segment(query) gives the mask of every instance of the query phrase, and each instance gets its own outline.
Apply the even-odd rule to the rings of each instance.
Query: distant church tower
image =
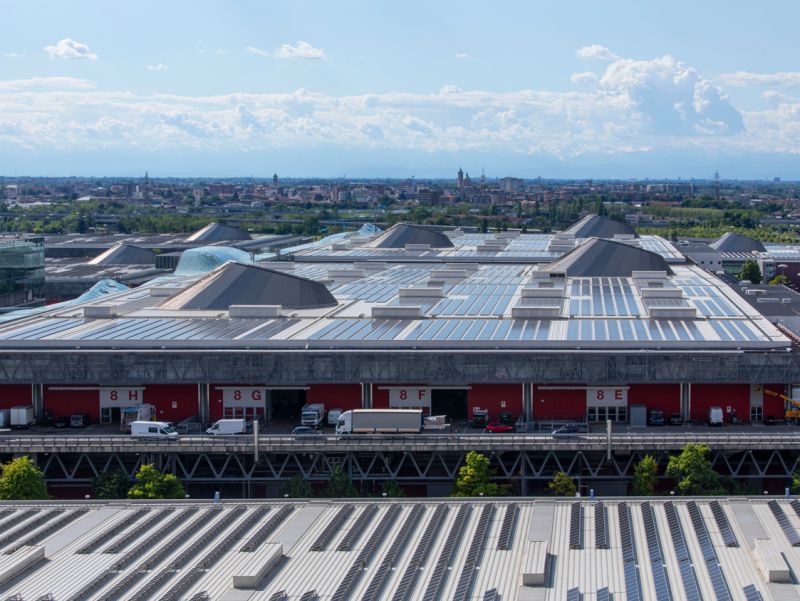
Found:
[[[150,200],[150,196],[149,177],[148,173],[146,170],[144,181],[144,199],[146,202]]]
[[[272,178],[273,185],[276,186],[278,185],[278,181],[279,181],[277,174],[278,173],[275,173]]]
[[[461,167],[460,166],[457,176],[458,187],[459,189],[463,188],[464,180],[464,173]]]

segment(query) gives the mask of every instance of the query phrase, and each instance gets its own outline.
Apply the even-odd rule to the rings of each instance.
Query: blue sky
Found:
[[[0,44],[0,173],[7,175],[131,175],[147,170],[156,175],[268,175],[275,171],[287,176],[449,176],[460,164],[476,173],[485,168],[488,176],[599,177],[709,177],[716,168],[727,178],[800,177],[800,72],[795,29],[800,17],[800,3],[794,2],[526,2],[366,2],[347,1],[205,2],[47,2],[6,0],[2,3],[5,28]]]

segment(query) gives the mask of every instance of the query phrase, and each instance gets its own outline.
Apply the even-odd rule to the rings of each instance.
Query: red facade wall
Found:
[[[587,403],[586,389],[544,389],[540,387],[534,387],[533,394],[533,420],[585,420]]]
[[[500,412],[511,412],[515,418],[520,416],[522,412],[522,384],[471,384],[468,393],[468,416],[471,417],[473,408],[478,407],[489,410],[489,420],[497,419]],[[501,402],[505,402],[505,407],[501,406]]]
[[[199,410],[198,403],[198,386],[191,384],[172,385],[152,384],[146,384],[144,392],[144,402],[153,405],[156,409],[157,420],[177,422],[197,414]]]
[[[730,415],[728,407],[744,420],[749,419],[750,403],[750,384],[691,384],[691,420],[707,420],[709,407],[718,406],[722,408],[727,420]]]
[[[785,402],[782,398],[763,393],[763,413],[764,417],[770,416],[783,419],[785,411]],[[788,394],[783,385],[768,384],[763,386],[763,388],[773,391],[779,394],[783,394],[787,396],[792,396]],[[800,409],[800,407],[791,406],[795,409]]]
[[[30,384],[21,384],[19,385],[0,385],[0,409],[6,409],[16,406],[32,404],[32,389]]]
[[[344,410],[358,409],[362,407],[361,392],[361,384],[313,384],[309,386],[306,397],[308,403],[324,403],[326,411],[333,408],[340,408]],[[388,391],[383,391],[387,393],[387,405],[388,403]]]
[[[74,413],[87,413],[91,418],[92,422],[98,422],[100,417],[99,390],[57,390],[49,386],[45,386],[43,403],[44,409],[48,410],[53,417],[57,417],[68,416]]]
[[[656,385],[638,384],[631,384],[628,390],[628,405],[646,405],[649,410],[662,410],[667,418],[671,413],[680,411],[680,384],[660,384]]]

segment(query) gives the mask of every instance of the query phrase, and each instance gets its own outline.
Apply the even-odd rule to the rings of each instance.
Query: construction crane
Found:
[[[763,389],[763,393],[772,396],[777,397],[789,403],[793,408],[785,410],[785,419],[800,419],[800,401],[791,398],[783,394],[764,388]]]

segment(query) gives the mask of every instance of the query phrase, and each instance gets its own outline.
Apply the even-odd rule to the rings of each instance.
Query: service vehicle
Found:
[[[665,425],[665,420],[663,411],[659,410],[651,410],[649,414],[648,421],[649,426],[661,426]]]
[[[333,408],[328,411],[327,420],[327,425],[335,427],[339,417],[343,413],[343,409],[339,408]]]
[[[142,404],[138,405],[122,408],[120,414],[120,428],[122,432],[131,432],[131,424],[135,421],[148,421],[153,420],[156,416],[156,411],[154,406],[149,404]]]
[[[724,423],[724,413],[722,408],[718,406],[710,406],[708,412],[708,417],[707,422],[709,426],[722,426]]]
[[[356,409],[343,412],[337,421],[336,430],[336,435],[365,434],[385,434],[418,433],[423,430],[423,421],[422,410],[418,409]]]
[[[149,421],[136,421],[131,423],[131,435],[135,438],[151,438],[173,440],[178,438],[178,433],[169,422]]]
[[[298,426],[292,429],[291,435],[296,436],[321,436],[322,434],[315,428],[307,426]]]
[[[301,415],[301,425],[318,429],[324,426],[324,415],[325,411],[324,404],[320,403],[315,403],[313,404],[307,404],[302,408]]]
[[[678,412],[672,412],[669,419],[669,424],[673,426],[679,426],[683,425],[683,419],[682,415]]]
[[[91,422],[91,417],[86,413],[81,412],[70,415],[69,422],[69,427],[74,428],[82,428],[88,426]]]
[[[14,429],[24,429],[28,428],[36,423],[33,406],[17,406],[10,409],[10,427]]]
[[[206,430],[206,434],[213,435],[230,435],[247,434],[247,423],[245,419],[241,418],[242,419],[223,419],[219,420]]]

